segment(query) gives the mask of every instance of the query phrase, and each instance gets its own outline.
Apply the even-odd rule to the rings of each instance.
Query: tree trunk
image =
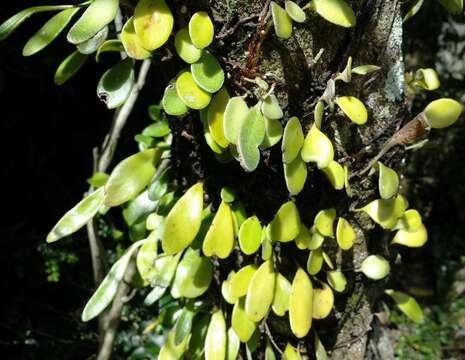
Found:
[[[281,40],[275,36],[273,28],[260,27],[260,15],[269,2],[265,0],[212,0],[210,6],[219,40],[213,43],[213,50],[222,61],[227,74],[227,86],[231,96],[254,92],[254,85],[243,78],[260,76],[275,84],[277,94],[286,118],[298,116],[306,132],[313,121],[312,111],[315,103],[322,94],[331,75],[344,69],[348,57],[352,55],[354,65],[373,64],[381,67],[381,71],[365,76],[354,75],[350,85],[337,81],[337,94],[357,96],[366,104],[370,120],[363,126],[354,125],[337,110],[324,120],[322,129],[332,139],[336,152],[335,159],[346,159],[342,162],[349,165],[352,172],[362,169],[375,154],[382,144],[400,125],[405,119],[407,108],[403,93],[402,26],[399,0],[358,0],[350,2],[357,16],[357,27],[347,29],[334,25],[313,14],[304,24],[294,24],[293,36],[288,40]],[[387,243],[374,228],[373,224],[365,215],[353,211],[377,197],[376,186],[369,177],[354,178],[351,184],[355,195],[350,199],[341,191],[332,190],[323,175],[311,165],[305,188],[295,199],[305,225],[311,224],[316,213],[323,208],[334,207],[339,215],[348,218],[356,228],[357,240],[352,250],[343,253],[334,246],[330,255],[347,276],[349,284],[344,294],[336,294],[335,315],[330,319],[314,323],[314,328],[333,359],[391,358],[393,353],[384,341],[376,341],[369,347],[370,338],[383,338],[383,333],[371,337],[377,303],[386,283],[370,281],[350,269],[357,268],[368,253],[376,253],[389,258]],[[215,160],[205,144],[197,114],[192,114],[186,119],[174,122],[173,156],[177,181],[180,185],[192,183],[200,177],[206,179],[206,190],[212,200],[216,200],[222,186],[229,185],[238,191],[237,198],[245,205],[248,214],[257,214],[262,221],[269,222],[276,211],[289,197],[284,180],[280,146],[262,152],[261,163],[256,171],[246,174],[235,161],[226,165]],[[283,349],[287,341],[296,344],[286,325],[281,327],[280,319],[271,319],[271,330],[278,345]],[[280,250],[305,267],[306,255],[285,244],[276,249],[278,259]],[[298,344],[303,352],[313,357],[313,341],[311,334]],[[402,151],[398,148],[388,153],[389,164],[395,168]],[[177,14],[179,25],[184,27],[187,15]],[[208,7],[206,3],[190,9],[190,13]],[[324,52],[320,60],[315,63],[315,56],[322,47]],[[280,270],[296,266],[282,262]],[[362,157],[352,156],[363,149],[367,155]],[[249,95],[250,106],[258,100],[253,95]],[[227,271],[219,276],[226,278]]]

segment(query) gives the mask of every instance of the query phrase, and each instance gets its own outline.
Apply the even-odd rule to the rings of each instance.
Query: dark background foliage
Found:
[[[0,356],[5,359],[85,359],[95,354],[97,337],[95,324],[83,324],[80,320],[80,310],[94,288],[85,232],[80,232],[71,238],[52,245],[45,245],[45,236],[57,219],[78,200],[88,187],[84,180],[92,174],[92,148],[101,144],[113,116],[95,96],[95,84],[108,65],[96,65],[92,60],[70,81],[58,88],[53,82],[53,75],[60,61],[72,51],[72,46],[64,45],[63,36],[44,51],[30,58],[21,57],[22,46],[49,15],[40,13],[26,22],[13,36],[0,44],[0,104],[3,193],[3,216],[6,220],[2,229],[0,259],[2,270],[0,290],[3,302],[0,311]],[[427,308],[428,320],[421,330],[415,329],[398,314],[392,314],[397,324],[387,323],[393,339],[397,336],[396,353],[400,358],[436,359],[438,355],[457,359],[465,357],[465,305],[458,303],[450,289],[461,284],[460,272],[465,266],[465,184],[465,132],[463,119],[455,128],[431,134],[431,141],[422,149],[409,155],[401,170],[406,176],[404,187],[412,206],[423,212],[431,239],[425,248],[414,252],[402,251],[402,262],[397,269],[396,281],[401,287],[427,295],[419,298]],[[463,17],[450,17],[435,4],[428,3],[404,30],[407,68],[435,67],[439,70],[442,82],[441,93],[428,94],[428,99],[444,95],[464,100],[465,54],[465,23]],[[147,122],[146,106],[158,100],[157,75],[151,74],[143,96],[139,100],[119,147],[117,158],[137,148],[132,135]],[[131,349],[130,343],[140,330],[129,331],[140,318],[128,317],[122,327],[128,336],[118,342],[120,356]],[[27,0],[0,3],[0,22],[19,10],[30,5]],[[113,253],[117,242],[107,237],[104,244]],[[420,110],[427,101],[420,98],[414,102]],[[432,331],[444,337],[427,338]]]

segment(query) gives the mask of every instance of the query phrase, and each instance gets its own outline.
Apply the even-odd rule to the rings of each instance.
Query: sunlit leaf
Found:
[[[151,200],[148,195],[148,191],[144,191],[137,196],[137,197],[130,201],[127,207],[123,211],[123,217],[127,224],[130,226],[134,225],[142,220],[155,210],[157,206],[157,202]]]
[[[227,341],[227,337],[225,320],[223,314],[221,310],[216,310],[213,314],[211,318],[207,333],[205,339],[204,351],[205,355],[205,360],[220,360],[225,359],[226,353]]]
[[[241,126],[238,139],[238,147],[237,149],[241,158],[241,164],[246,171],[250,172],[256,169],[260,160],[260,152],[258,148],[265,136],[265,129],[264,120],[258,105],[258,104],[250,109]]]
[[[235,360],[237,359],[240,347],[240,341],[237,335],[233,329],[232,327],[228,329],[227,334],[227,349],[226,356],[225,360]]]
[[[310,230],[309,230],[311,237],[311,239],[308,243],[308,249],[310,250],[314,250],[318,248],[323,244],[324,240],[324,236],[317,230],[315,225],[314,224]]]
[[[176,89],[179,96],[186,106],[190,108],[200,110],[208,106],[210,102],[211,98],[211,94],[207,92],[198,86],[194,80],[192,75],[190,71],[185,71],[179,75],[176,81]]]
[[[339,292],[343,292],[345,289],[347,284],[347,280],[345,276],[341,271],[337,270],[332,270],[327,272],[327,281],[330,286],[336,291]]]
[[[292,117],[286,124],[284,131],[282,145],[282,154],[284,163],[290,163],[298,156],[301,149],[304,143],[304,137],[301,125],[299,119],[296,117]]]
[[[109,175],[103,172],[95,172],[90,178],[86,179],[86,182],[96,188],[98,188],[105,185],[109,177]]]
[[[343,96],[337,98],[336,101],[337,104],[342,110],[349,119],[356,124],[361,125],[366,123],[368,119],[368,114],[365,105],[357,98],[353,96]]]
[[[139,38],[140,38],[141,44],[144,48],[151,51],[159,48],[166,43],[172,31],[174,20],[170,9],[164,0],[139,0],[134,11],[134,25],[135,31]]]
[[[288,242],[294,240],[298,235],[300,231],[300,217],[299,212],[294,202],[288,201],[280,207],[272,220],[269,225],[269,234],[272,241]]]
[[[189,338],[187,335],[184,339],[179,345],[176,345],[175,339],[176,333],[176,327],[170,330],[166,339],[158,355],[158,360],[176,360],[181,358],[184,353],[188,343]]]
[[[368,214],[372,220],[378,224],[384,229],[391,229],[396,225],[397,221],[404,213],[408,206],[406,200],[400,195],[399,195],[390,199],[378,199],[371,202],[362,208],[361,210]]]
[[[366,276],[371,279],[375,280],[379,280],[385,278],[390,272],[390,267],[389,263],[386,259],[381,256],[377,255],[370,255],[363,261],[360,267],[360,271]]]
[[[413,0],[412,4],[406,14],[403,19],[403,22],[405,22],[416,14],[421,8],[424,2],[424,0]]]
[[[310,251],[306,266],[307,270],[310,275],[315,275],[319,273],[322,267],[323,263],[323,252],[321,248],[316,248],[318,249],[312,250]]]
[[[313,291],[313,287],[310,279],[304,270],[299,267],[293,279],[291,292],[289,300],[289,316],[290,326],[293,333],[297,338],[302,338],[307,335],[312,325]]]
[[[253,275],[249,283],[246,298],[245,310],[251,321],[258,322],[262,320],[267,313],[273,301],[276,277],[276,273],[274,271],[272,261],[268,260],[261,264],[257,271]]]
[[[327,317],[330,313],[333,307],[334,303],[334,295],[332,290],[330,286],[325,283],[321,282],[322,288],[313,288],[313,306],[312,317],[315,319],[323,319]]]
[[[221,292],[224,299],[227,303],[234,305],[238,299],[231,294],[231,283],[236,273],[235,271],[231,271],[228,275],[228,276],[222,283],[221,288]]]
[[[261,106],[261,110],[263,114],[266,118],[277,120],[283,117],[283,113],[278,101],[278,100],[274,94],[271,94],[264,99]]]
[[[289,309],[289,301],[292,290],[292,285],[282,274],[278,273],[276,277],[276,282],[274,295],[272,305],[272,309],[275,314],[279,316],[284,316]]]
[[[387,295],[388,295],[395,301],[398,308],[406,315],[412,320],[417,323],[421,323],[423,320],[423,313],[420,306],[414,298],[407,294],[399,291],[395,291],[391,289],[384,290]]]
[[[235,304],[232,311],[231,320],[231,325],[241,342],[245,343],[245,342],[249,341],[257,327],[257,324],[253,321],[249,319],[245,310],[245,298],[240,298]]]
[[[354,240],[357,238],[351,224],[345,219],[341,217],[339,217],[336,229],[336,238],[338,245],[342,250],[346,250],[350,249],[353,245]]]
[[[379,172],[379,179],[378,186],[380,195],[382,199],[387,199],[391,198],[397,194],[399,189],[399,177],[397,173],[392,169],[386,166],[380,162],[378,162]]]
[[[316,360],[327,360],[328,358],[327,352],[322,343],[316,332],[314,332],[314,344],[315,354]]]
[[[354,68],[352,68],[352,73],[354,73],[360,75],[366,75],[370,73],[381,69],[380,67],[375,65],[371,65],[367,64],[368,65],[361,65]]]
[[[151,52],[143,47],[142,42],[138,35],[136,34],[134,26],[134,17],[130,17],[126,22],[122,29],[121,36],[121,40],[123,44],[125,50],[129,57],[138,60],[142,60],[151,56]]]
[[[251,279],[257,270],[257,266],[253,264],[247,265],[241,268],[234,276],[231,281],[230,286],[230,292],[232,297],[239,298],[244,296],[247,294],[247,290]]]
[[[234,244],[234,230],[232,214],[229,204],[221,202],[220,206],[207,233],[203,242],[202,249],[205,255],[210,257],[214,254],[220,258],[223,259],[227,257],[231,254]]]
[[[420,214],[417,210],[413,209],[406,210],[402,217],[400,217],[395,227],[395,229],[401,230],[405,230],[411,233],[415,232],[416,231],[421,227],[422,223],[422,219]]]
[[[336,216],[336,211],[334,208],[330,208],[319,211],[315,217],[314,222],[316,230],[324,236],[330,237],[334,237],[334,223]]]
[[[68,41],[73,44],[78,44],[87,40],[93,36],[113,20],[116,15],[119,5],[119,0],[94,0],[85,11],[80,18],[71,28],[68,33],[67,38]]]
[[[463,110],[461,104],[455,100],[448,98],[442,98],[431,102],[427,105],[423,111],[424,116],[425,115],[427,123],[433,128],[444,128],[449,126],[456,122],[460,116]]]
[[[354,13],[351,7],[343,0],[314,0],[312,7],[318,14],[328,21],[337,25],[344,27],[352,27],[356,25],[356,18]]]
[[[189,22],[189,34],[192,42],[197,49],[202,49],[210,45],[213,40],[214,34],[214,27],[212,22],[210,18],[206,12],[202,11],[194,13]]]
[[[155,168],[161,156],[161,151],[157,149],[147,149],[147,150],[134,154],[123,160],[114,168],[105,186],[105,193],[104,204],[109,207],[118,206],[133,198],[148,185],[155,172]]]
[[[308,170],[307,169],[307,165],[300,156],[297,156],[292,162],[288,163],[284,163],[284,173],[286,185],[288,190],[291,195],[297,195],[303,190],[307,177]]]
[[[302,360],[302,358],[298,350],[295,348],[289,343],[287,343],[282,357],[282,360]]]
[[[325,174],[327,178],[330,182],[334,189],[339,190],[343,189],[344,187],[344,170],[342,166],[336,161],[332,160],[327,167],[321,169]]]
[[[333,146],[329,138],[314,125],[313,125],[305,138],[303,146],[301,152],[302,159],[306,162],[315,162],[320,169],[329,166],[334,157],[334,153]]]
[[[440,82],[438,76],[438,75],[434,69],[430,68],[421,68],[416,71],[415,76],[414,84],[421,87],[426,90],[433,91],[431,90],[435,90],[440,87]]]
[[[259,249],[260,245],[262,231],[262,227],[259,220],[256,216],[252,216],[244,221],[241,226],[239,230],[239,244],[242,252],[247,255],[250,255],[254,253]]]
[[[270,5],[271,9],[273,23],[276,35],[280,38],[287,39],[291,36],[292,32],[292,19],[284,9],[279,5],[273,1],[272,1]]]
[[[312,241],[312,236],[310,232],[306,226],[302,223],[300,225],[299,232],[298,236],[294,239],[295,242],[297,247],[301,250],[308,249]]]
[[[90,54],[95,52],[105,41],[108,35],[109,31],[108,26],[105,26],[93,36],[87,40],[83,42],[76,45],[77,50],[82,53],[85,54]]]
[[[406,230],[398,230],[391,243],[392,244],[397,244],[409,247],[421,247],[427,242],[428,238],[428,234],[425,226],[422,223],[417,229],[411,232]]]
[[[77,231],[89,222],[102,206],[104,195],[103,188],[99,188],[79,202],[79,203],[65,214],[57,223],[50,232],[47,237],[46,241],[50,243],[56,241]]]
[[[218,93],[214,95],[208,108],[207,118],[209,131],[214,141],[223,148],[226,148],[229,144],[228,140],[224,137],[224,115],[226,107],[230,98],[226,88],[222,88]]]
[[[279,142],[283,135],[283,128],[279,120],[271,119],[264,117],[265,127],[265,136],[260,146],[261,149],[266,149],[273,146]]]
[[[179,116],[188,113],[189,109],[184,102],[179,96],[176,87],[176,81],[172,80],[165,89],[162,100],[163,109],[167,114],[175,116]]]
[[[202,54],[202,50],[195,47],[191,40],[188,29],[186,27],[179,30],[176,34],[174,42],[176,51],[180,58],[186,62],[190,64],[197,62],[201,58]]]
[[[223,86],[224,80],[224,72],[221,66],[216,58],[208,50],[204,50],[200,59],[196,62],[191,65],[191,72],[194,80],[199,87],[206,91],[210,93],[214,93],[219,90]]]
[[[285,3],[285,9],[287,13],[291,18],[292,20],[296,22],[301,23],[305,22],[306,18],[306,15],[304,11],[299,5],[292,1],[288,0],[286,0]]]
[[[226,106],[223,116],[223,128],[224,136],[229,142],[233,144],[237,144],[237,140],[239,136],[240,129],[244,120],[248,114],[249,110],[247,104],[242,97],[231,97]]]

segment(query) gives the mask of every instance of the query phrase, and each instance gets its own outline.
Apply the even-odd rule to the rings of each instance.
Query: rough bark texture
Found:
[[[247,81],[244,77],[260,76],[276,86],[276,93],[285,112],[285,120],[294,115],[300,117],[304,129],[308,130],[313,120],[312,108],[322,94],[331,75],[344,69],[348,56],[353,56],[354,65],[373,64],[381,66],[381,71],[367,76],[354,76],[350,85],[337,81],[337,95],[355,95],[367,105],[370,120],[363,126],[354,125],[337,110],[324,119],[323,129],[333,141],[336,151],[335,159],[343,159],[353,172],[362,168],[405,119],[407,110],[403,94],[402,26],[399,0],[359,0],[350,2],[357,16],[357,26],[350,29],[339,27],[313,15],[303,24],[295,24],[292,37],[285,41],[277,38],[272,28],[260,27],[259,15],[270,2],[264,0],[214,1],[192,4],[190,12],[208,8],[213,15],[217,32],[221,37],[213,46],[213,50],[222,61],[227,73],[227,86],[231,96],[247,94],[251,105],[257,101],[255,85]],[[348,198],[344,192],[332,190],[321,172],[310,166],[306,187],[296,198],[303,222],[310,226],[316,213],[323,208],[336,207],[339,216],[348,218],[356,227],[357,241],[352,250],[342,254],[335,245],[329,252],[338,267],[344,269],[349,281],[347,292],[336,296],[335,315],[325,321],[315,322],[314,326],[332,359],[392,358],[392,351],[383,333],[372,333],[377,303],[385,285],[382,281],[375,283],[353,271],[370,252],[390,257],[386,240],[365,215],[352,211],[377,197],[376,187],[371,178],[355,178],[352,183],[354,197]],[[173,122],[174,134],[173,156],[178,184],[182,186],[203,177],[206,181],[206,190],[212,200],[217,201],[220,188],[228,184],[238,191],[238,197],[245,206],[248,214],[256,213],[262,221],[269,221],[281,204],[289,199],[284,180],[279,145],[263,152],[258,170],[246,174],[235,161],[226,165],[218,163],[204,143],[201,126],[196,115],[190,115],[181,121]],[[295,270],[295,263],[289,263],[293,258],[304,268],[308,253],[297,251],[294,246],[283,244],[275,250],[280,272],[292,274]],[[270,316],[269,321],[275,342],[283,349],[287,341],[296,342],[283,320]],[[313,357],[313,339],[311,334],[299,343],[300,350]],[[388,164],[395,167],[400,148],[388,153]],[[320,60],[314,64],[314,57],[322,47],[324,52]],[[185,26],[186,15],[179,14],[179,26]],[[236,28],[237,22],[250,16],[250,21],[241,22]],[[353,156],[362,150],[363,156]],[[222,270],[221,279],[228,274]]]

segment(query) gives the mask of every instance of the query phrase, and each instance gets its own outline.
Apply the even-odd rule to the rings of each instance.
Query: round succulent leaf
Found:
[[[119,163],[113,170],[107,182],[104,187],[105,194],[104,201],[105,206],[112,207],[120,205],[132,199],[142,191],[150,182],[156,170],[156,165],[160,159],[161,155],[161,150],[151,148],[130,156]]]
[[[378,199],[371,202],[362,208],[361,210],[365,212],[373,221],[379,225],[384,229],[393,229],[396,224],[398,220],[405,212],[408,206],[408,204],[404,198],[400,194],[394,197],[389,199]]]
[[[287,343],[284,351],[282,359],[291,360],[302,360],[302,359],[298,350],[299,349],[294,348],[290,343]]]
[[[83,42],[76,45],[77,50],[83,54],[90,54],[95,52],[106,40],[108,36],[109,30],[108,26],[106,26],[89,39]]]
[[[370,255],[361,263],[360,271],[367,277],[374,280],[379,280],[385,278],[390,272],[390,265],[388,261],[381,256],[377,255]]]
[[[199,49],[205,48],[211,44],[213,40],[214,36],[214,28],[213,23],[207,13],[203,11],[199,11],[194,14],[191,18],[188,25],[189,33],[191,40],[195,47]]]
[[[394,300],[398,308],[408,317],[413,321],[417,323],[423,322],[423,313],[420,306],[415,299],[411,296],[405,293],[399,291],[395,291],[391,289],[384,290],[387,295],[388,295]]]
[[[334,161],[331,161],[327,167],[321,169],[324,173],[334,189],[338,190],[342,190],[344,187],[344,182],[345,178],[344,171],[343,167],[337,161],[333,160]]]
[[[119,0],[94,0],[87,8],[76,23],[72,26],[67,35],[67,40],[73,44],[79,44],[91,38],[104,27],[112,21],[116,15],[119,7]]]
[[[264,117],[265,127],[265,136],[260,146],[261,149],[266,149],[271,147],[278,143],[282,137],[283,133],[283,128],[279,120],[271,119]]]
[[[231,293],[231,282],[234,277],[236,273],[235,271],[231,271],[228,275],[226,279],[222,283],[221,288],[221,292],[223,297],[226,302],[232,305],[235,304],[238,299],[237,298],[232,296]]]
[[[292,291],[292,285],[282,274],[278,273],[276,277],[276,282],[274,295],[272,305],[272,309],[274,313],[278,316],[284,316],[289,309],[289,303],[290,295]]]
[[[103,74],[97,86],[97,94],[100,100],[104,102],[108,109],[113,109],[122,105],[128,98],[134,85],[134,72],[132,59],[126,58],[112,67]]]
[[[447,98],[443,98],[431,102],[426,106],[423,112],[429,125],[433,128],[444,128],[449,126],[456,122],[460,116],[463,110],[461,104],[453,99]]]
[[[238,357],[238,355],[240,347],[240,340],[236,333],[235,332],[232,327],[228,329],[227,334],[227,345],[226,360],[236,360]]]
[[[313,287],[310,279],[304,270],[299,267],[294,277],[292,284],[291,293],[289,299],[289,316],[290,326],[293,333],[297,338],[302,338],[306,336],[311,328],[312,322],[313,296]]]
[[[239,232],[239,243],[241,251],[246,255],[250,255],[254,253],[259,249],[261,241],[262,231],[262,227],[259,220],[257,216],[253,216],[248,218],[244,221],[240,227]]]
[[[437,74],[435,70],[431,68],[421,68],[416,71],[415,76],[415,84],[420,86],[426,90],[430,91],[435,90],[440,87],[440,82]]]
[[[234,228],[231,209],[228,203],[222,202],[221,203],[210,227],[204,239],[202,247],[203,252],[206,256],[210,257],[214,254],[221,259],[227,258],[232,252],[234,245]]]
[[[225,359],[226,354],[227,340],[226,325],[225,321],[224,316],[221,310],[216,310],[213,314],[210,321],[205,339],[204,348],[204,352],[205,360],[214,360]]]
[[[422,224],[422,219],[420,214],[417,210],[413,209],[406,210],[402,217],[400,217],[394,229],[403,230],[405,230],[409,232],[414,232],[418,230],[421,226]]]
[[[346,1],[342,0],[314,0],[312,6],[315,11],[322,17],[326,20],[334,24],[344,27],[352,27],[356,25],[356,18],[352,8],[348,5]]]
[[[276,280],[276,275],[273,268],[273,264],[271,260],[263,262],[253,275],[249,283],[246,297],[245,310],[249,319],[255,322],[261,321],[267,313],[273,301],[275,284]]]
[[[288,163],[292,162],[298,155],[304,143],[304,137],[302,127],[298,118],[296,117],[291,117],[285,126],[284,131],[282,145],[283,162]]]
[[[177,201],[166,217],[165,225],[162,237],[162,247],[165,253],[170,254],[178,253],[190,245],[195,238],[199,230],[202,221],[203,199],[203,183],[197,183],[188,189],[184,195]]]
[[[294,240],[298,235],[300,231],[300,226],[301,222],[299,212],[294,202],[288,201],[280,207],[272,220],[269,225],[269,232],[270,240],[274,241],[287,242]]]
[[[303,146],[301,151],[301,155],[302,159],[306,162],[315,162],[320,170],[321,169],[327,167],[334,159],[334,151],[333,146],[329,138],[314,125],[313,125],[305,138]]]
[[[241,268],[234,276],[231,280],[230,287],[230,293],[232,297],[239,298],[244,296],[247,294],[247,290],[251,279],[257,270],[257,266],[253,264],[247,265]]]
[[[30,56],[38,52],[43,49],[48,45],[60,34],[70,21],[79,9],[80,8],[71,8],[63,10],[55,15],[46,22],[26,43],[23,48],[22,53],[23,56]]]
[[[412,232],[405,230],[398,230],[393,239],[391,244],[397,244],[409,247],[421,247],[427,242],[428,238],[428,234],[425,226],[422,223],[418,228],[418,229]]]
[[[246,171],[250,172],[256,169],[260,160],[260,152],[258,148],[265,136],[265,129],[264,120],[258,104],[250,109],[241,126],[238,139],[237,149],[241,159],[241,164]]]
[[[336,291],[339,292],[343,292],[345,289],[347,284],[347,280],[345,276],[341,271],[337,270],[332,270],[327,272],[327,281],[330,286]]]
[[[190,110],[179,96],[176,87],[176,81],[172,80],[165,89],[162,100],[162,105],[165,112],[170,115],[176,116],[180,116],[188,112]]]
[[[261,110],[263,115],[267,118],[275,120],[281,119],[283,116],[283,112],[279,104],[277,97],[273,94],[271,94],[265,98],[261,104]]]
[[[315,319],[323,319],[327,317],[330,313],[333,307],[334,303],[334,295],[332,290],[330,286],[322,282],[322,288],[313,288],[313,306],[312,317]]]
[[[121,36],[121,40],[125,50],[129,57],[138,60],[142,60],[151,56],[151,52],[143,47],[142,42],[137,34],[136,34],[134,26],[134,17],[130,17],[126,22],[122,29]]]
[[[193,319],[196,313],[187,307],[182,309],[181,313],[176,321],[174,332],[175,333],[174,342],[175,345],[180,345],[190,334],[192,329],[192,325]]]
[[[244,343],[250,340],[253,334],[257,328],[257,324],[253,321],[249,319],[245,310],[245,298],[240,298],[235,304],[232,311],[231,318],[231,326],[238,337],[240,341]]]
[[[336,239],[339,247],[343,250],[347,250],[351,248],[356,237],[356,236],[351,224],[347,220],[342,217],[339,217],[336,229]]]
[[[314,250],[318,248],[323,244],[324,240],[324,236],[317,230],[315,225],[314,224],[310,230],[309,230],[311,237],[311,241],[309,241],[308,245],[308,249],[310,250]]]
[[[312,236],[310,232],[306,226],[302,223],[300,225],[299,233],[295,239],[294,240],[295,242],[297,247],[301,250],[307,249],[312,240]]]
[[[292,32],[292,19],[284,9],[274,1],[270,3],[273,23],[276,35],[280,38],[287,39],[291,36]]]
[[[378,162],[379,174],[378,186],[380,195],[382,199],[387,199],[391,198],[397,194],[399,189],[399,177],[397,173],[392,169],[386,166],[380,162]]]
[[[337,105],[341,108],[344,113],[350,120],[356,124],[361,125],[365,124],[368,119],[368,114],[365,105],[357,98],[353,96],[344,96],[336,98]]]
[[[200,88],[210,93],[214,93],[218,91],[223,86],[224,80],[224,72],[215,56],[208,51],[204,50],[200,59],[196,62],[191,65],[191,72],[194,80]]]
[[[208,108],[207,119],[209,131],[213,139],[217,144],[223,148],[227,148],[229,144],[228,140],[225,138],[223,125],[224,121],[224,115],[226,107],[230,98],[226,88],[222,88],[218,93],[214,95]]]
[[[104,194],[103,187],[101,187],[88,195],[62,217],[53,228],[47,236],[46,240],[48,243],[56,241],[77,231],[89,222],[95,215],[103,205]]]
[[[301,23],[305,22],[306,18],[306,15],[304,11],[299,5],[292,1],[288,0],[286,0],[285,3],[285,9],[287,13],[291,18],[292,20],[296,22]]]
[[[76,50],[64,59],[60,64],[57,69],[54,77],[54,81],[56,85],[62,85],[74,75],[76,74],[79,69],[80,69],[87,59],[88,55],[81,54],[78,50]]]
[[[160,48],[168,40],[173,28],[174,19],[170,9],[164,0],[139,0],[134,11],[134,25],[135,31],[139,38],[143,47],[150,51]]]
[[[292,162],[288,163],[284,163],[284,175],[287,188],[290,194],[294,196],[298,194],[303,190],[307,177],[308,170],[307,169],[307,165],[300,156],[297,156]]]
[[[200,110],[208,106],[210,102],[211,98],[211,94],[207,92],[198,86],[194,79],[190,71],[185,71],[179,75],[176,81],[176,90],[179,96],[186,106],[193,109]]]
[[[239,136],[240,129],[244,120],[249,113],[249,109],[246,103],[242,97],[237,96],[230,98],[226,106],[223,116],[223,128],[224,136],[231,144],[236,144]]]
[[[190,37],[187,27],[186,27],[179,30],[176,34],[174,41],[175,48],[177,53],[181,59],[190,64],[197,62],[201,58],[202,54],[202,50],[194,46]]]
[[[227,186],[222,188],[220,192],[220,196],[222,200],[223,201],[227,203],[233,203],[236,197],[236,192],[230,187]]]
[[[201,296],[209,288],[212,278],[212,269],[213,267],[211,261],[207,258],[200,255],[198,250],[195,250],[188,248],[177,267],[173,283],[171,287],[171,296],[174,298],[186,297],[184,298],[195,298]]]
[[[306,266],[307,270],[307,271],[310,275],[314,276],[319,273],[322,268],[323,262],[323,252],[321,248],[318,248],[314,250],[311,250],[308,257]]]
[[[318,212],[314,220],[315,227],[318,232],[324,236],[330,237],[334,237],[334,222],[336,218],[336,211],[333,207],[328,209],[324,209]]]

